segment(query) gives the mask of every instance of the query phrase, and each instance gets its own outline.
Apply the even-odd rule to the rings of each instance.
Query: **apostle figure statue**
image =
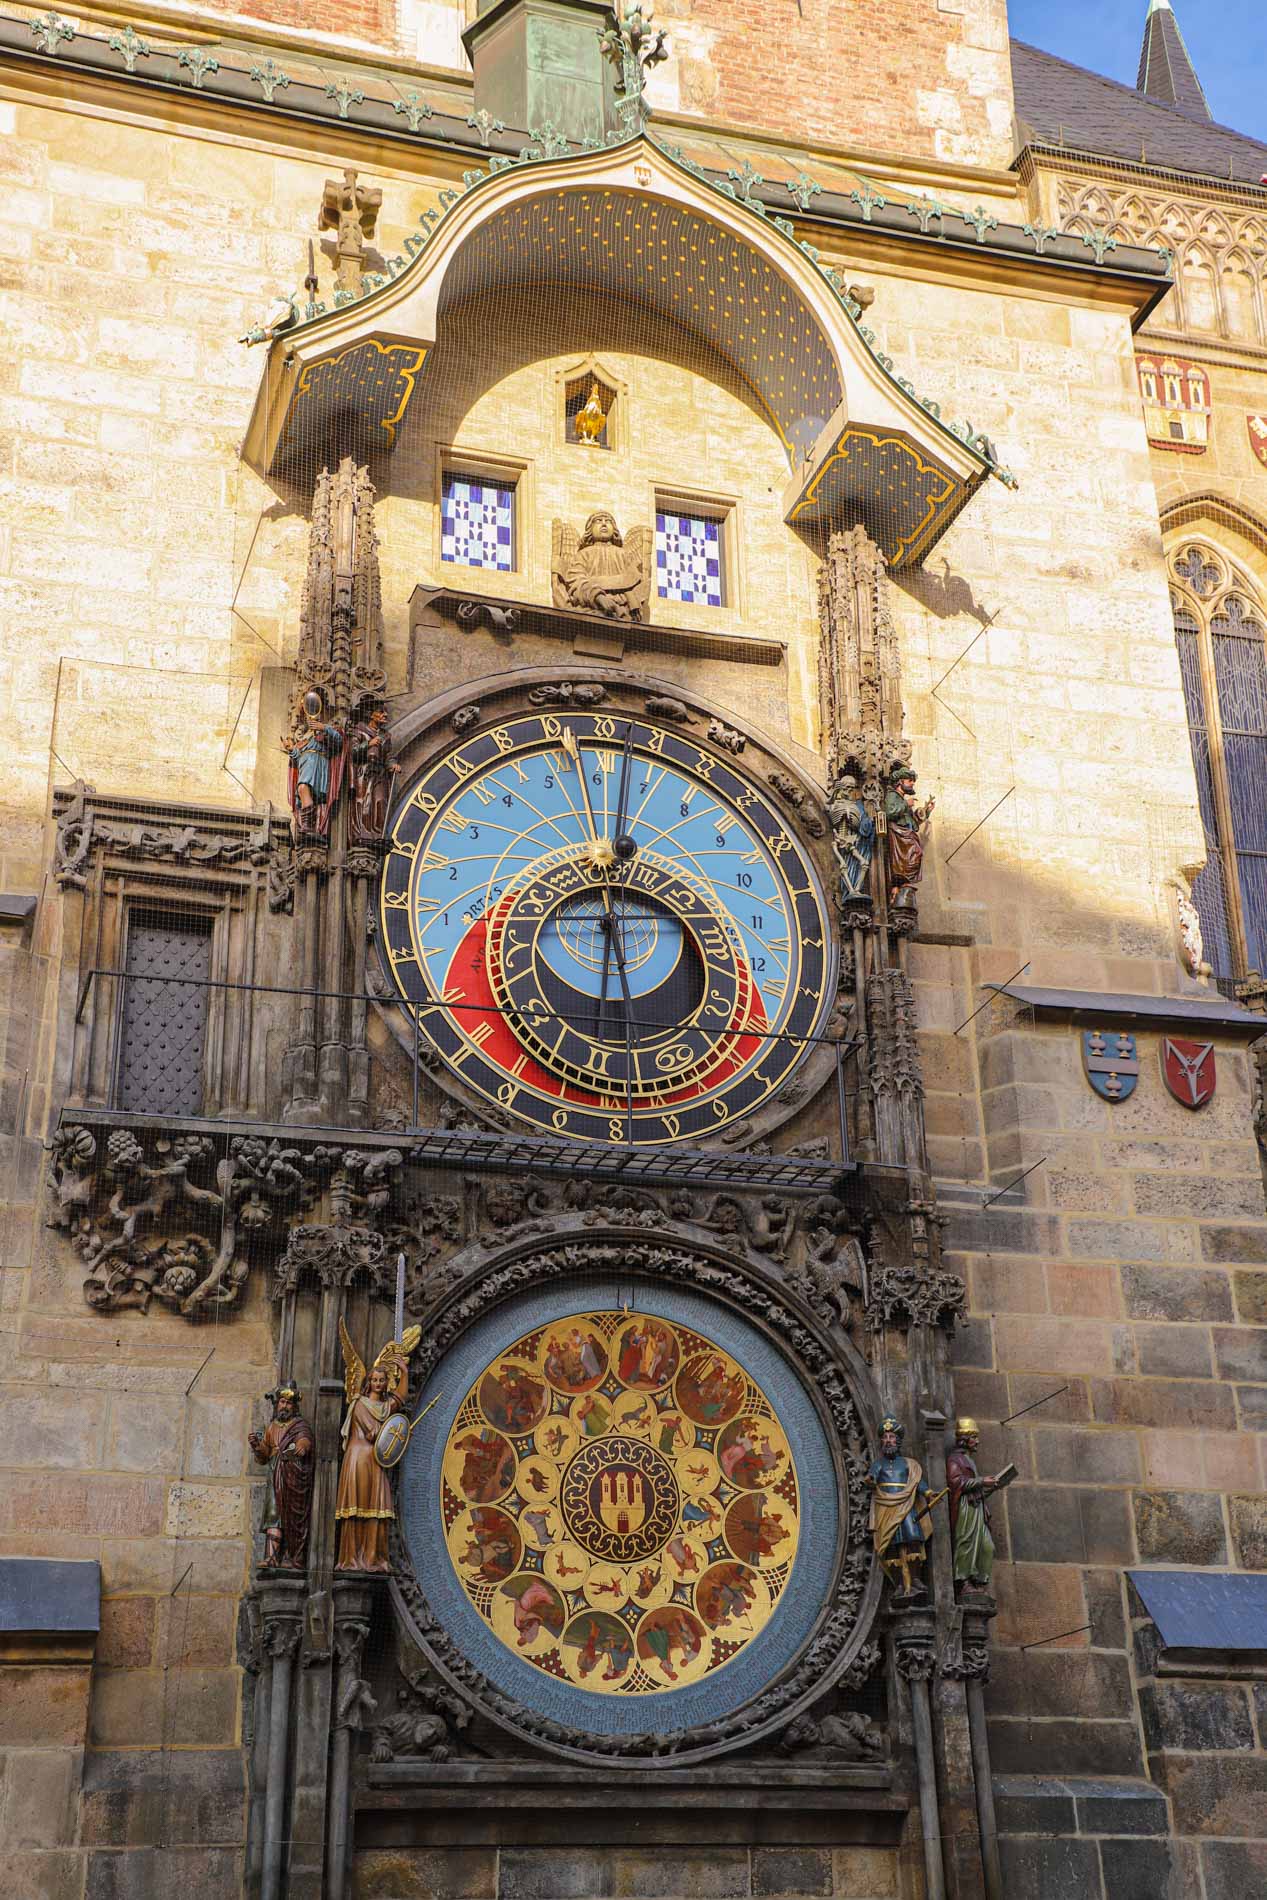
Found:
[[[418,1344],[421,1329],[414,1325],[382,1349],[368,1373],[341,1319],[339,1330],[344,1360],[347,1409],[342,1429],[343,1454],[335,1503],[339,1535],[336,1571],[389,1572],[388,1527],[395,1514],[390,1480],[375,1454],[376,1440],[391,1415],[405,1412],[408,1387],[408,1358]]]
[[[344,734],[340,727],[325,720],[321,693],[314,689],[305,694],[303,704],[304,724],[297,737],[280,740],[289,758],[288,794],[294,818],[295,839],[327,835],[329,820],[340,791],[344,765]]]
[[[927,828],[935,802],[931,797],[922,805],[916,804],[915,787],[917,775],[911,767],[900,762],[892,767],[884,802],[884,815],[887,827],[887,860],[890,907],[910,909],[915,903],[915,891],[921,881]]]
[[[1011,1481],[1016,1469],[1011,1464],[993,1478],[980,1476],[974,1459],[979,1442],[978,1426],[972,1418],[962,1417],[956,1420],[954,1449],[947,1455],[946,1470],[949,1500],[949,1517],[953,1546],[953,1568],[956,1591],[965,1584],[988,1590],[995,1554],[987,1498]]]
[[[875,1552],[889,1578],[900,1581],[903,1595],[912,1592],[911,1568],[924,1562],[927,1535],[928,1489],[920,1463],[903,1455],[901,1445],[904,1429],[895,1417],[887,1416],[881,1421],[881,1455],[871,1465],[867,1480],[872,1489],[869,1522]]]
[[[261,1568],[305,1568],[315,1467],[315,1441],[312,1427],[299,1411],[301,1396],[299,1388],[287,1383],[266,1395],[273,1408],[273,1418],[263,1434],[251,1432],[248,1441],[257,1463],[270,1465],[270,1491],[262,1526],[265,1538],[265,1554]]]
[[[352,727],[349,746],[350,768],[349,838],[353,844],[378,844],[384,839],[393,782],[400,769],[391,757],[391,743],[386,730],[387,714],[377,709]]]
[[[552,557],[553,593],[556,606],[576,609],[623,621],[641,621],[645,616],[650,587],[650,535],[647,529],[632,529],[626,539],[621,534],[611,513],[600,509],[589,516],[579,540],[574,529],[559,521],[554,522]]]
[[[839,877],[841,906],[870,903],[870,868],[875,846],[875,822],[859,793],[858,780],[846,772],[838,776],[829,791],[828,811],[833,833],[833,849]]]

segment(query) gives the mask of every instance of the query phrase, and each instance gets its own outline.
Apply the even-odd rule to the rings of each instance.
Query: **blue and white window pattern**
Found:
[[[721,521],[705,517],[658,511],[656,517],[656,563],[658,596],[663,599],[719,607],[723,604]]]
[[[443,478],[441,560],[478,568],[509,571],[514,567],[514,487],[447,472]]]

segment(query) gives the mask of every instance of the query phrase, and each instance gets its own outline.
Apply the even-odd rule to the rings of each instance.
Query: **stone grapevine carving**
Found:
[[[907,1327],[919,1324],[951,1330],[966,1311],[967,1292],[962,1278],[938,1268],[923,1273],[915,1266],[887,1264],[873,1275],[866,1317],[868,1329],[876,1333],[887,1326]]]
[[[135,1306],[145,1311],[155,1297],[190,1318],[238,1303],[259,1244],[281,1238],[287,1216],[308,1202],[317,1189],[310,1162],[301,1150],[260,1138],[232,1137],[226,1145],[205,1134],[171,1135],[115,1127],[109,1134],[73,1124],[58,1131],[50,1145],[49,1184],[55,1198],[49,1224],[64,1231],[87,1268],[83,1289],[87,1304],[100,1312]]]
[[[907,1682],[930,1682],[935,1672],[935,1657],[931,1648],[911,1644],[899,1646],[896,1657],[896,1666],[899,1673]]]
[[[48,1181],[53,1202],[48,1224],[64,1234],[85,1263],[84,1297],[95,1310],[146,1309],[156,1300],[192,1318],[239,1304],[251,1271],[268,1270],[275,1299],[308,1284],[336,1288],[358,1281],[385,1295],[393,1289],[397,1259],[405,1256],[405,1309],[419,1320],[482,1262],[479,1249],[569,1231],[581,1244],[593,1228],[658,1236],[673,1223],[721,1238],[736,1258],[772,1269],[825,1327],[848,1330],[868,1276],[860,1214],[831,1193],[795,1199],[768,1194],[625,1186],[600,1179],[446,1173],[438,1184],[432,1160],[409,1148],[351,1136],[340,1145],[293,1138],[161,1132],[99,1124],[87,1116],[58,1130],[49,1147]]]

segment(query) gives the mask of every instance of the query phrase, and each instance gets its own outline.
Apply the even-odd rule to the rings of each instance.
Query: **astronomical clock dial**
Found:
[[[385,963],[405,1003],[417,1012],[420,1034],[474,1093],[541,1130],[595,1142],[698,1142],[778,1093],[805,1055],[826,1007],[830,939],[820,884],[804,853],[767,797],[734,767],[689,737],[645,719],[588,712],[516,715],[455,745],[425,769],[404,795],[394,816],[381,891],[381,939]]]

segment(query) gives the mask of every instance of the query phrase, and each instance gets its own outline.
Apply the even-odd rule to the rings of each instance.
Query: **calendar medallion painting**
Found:
[[[797,1552],[801,1498],[789,1439],[766,1393],[729,1353],[687,1324],[626,1310],[581,1312],[534,1328],[492,1359],[473,1382],[450,1427],[441,1467],[440,1504],[450,1562],[468,1602],[501,1643],[545,1674],[596,1694],[652,1697],[722,1671],[766,1627],[790,1580]]]

